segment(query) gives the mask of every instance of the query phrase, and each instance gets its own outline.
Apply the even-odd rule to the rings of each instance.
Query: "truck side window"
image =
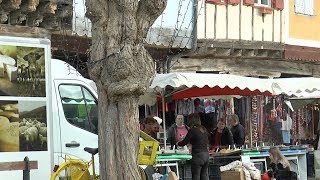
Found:
[[[59,86],[59,91],[65,116],[68,122],[75,126],[96,134],[98,133],[98,108],[96,99],[93,96],[87,89],[82,86],[78,85],[72,85],[64,84]]]

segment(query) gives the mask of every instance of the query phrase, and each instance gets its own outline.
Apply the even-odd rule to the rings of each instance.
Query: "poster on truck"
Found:
[[[8,45],[0,45],[0,96],[14,96],[37,97],[45,97],[45,59],[45,48],[31,47],[18,46]]]
[[[47,151],[47,134],[46,101],[18,101],[0,101],[0,152],[10,152],[33,151]]]

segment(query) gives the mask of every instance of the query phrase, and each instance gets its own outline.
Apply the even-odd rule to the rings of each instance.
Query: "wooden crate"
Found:
[[[242,171],[230,171],[232,170],[228,171],[221,172],[221,180],[245,180],[244,172]]]

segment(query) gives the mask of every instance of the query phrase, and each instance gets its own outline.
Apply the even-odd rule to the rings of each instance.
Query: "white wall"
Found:
[[[283,37],[284,19],[282,11],[273,10],[272,14],[261,14],[258,8],[249,6],[241,5],[231,6],[233,5],[217,5],[213,4],[205,3],[205,0],[199,0],[198,5],[198,11],[199,13],[197,27],[197,33],[198,39],[204,39],[239,40],[279,42],[283,42]]]

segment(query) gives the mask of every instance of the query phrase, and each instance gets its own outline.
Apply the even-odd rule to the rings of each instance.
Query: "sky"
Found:
[[[193,0],[168,0],[167,6],[162,15],[161,14],[150,29],[166,29],[168,28],[173,30],[166,33],[168,34],[164,34],[159,31],[150,31],[153,37],[158,37],[160,32],[161,36],[168,36],[164,39],[172,39],[172,37],[176,37],[178,32],[176,31],[180,31],[183,35],[182,39],[176,39],[180,42],[183,41],[185,47],[186,43],[191,43],[186,40],[190,38],[193,25],[192,19],[193,15]],[[80,35],[86,35],[91,36],[91,24],[90,20],[85,17],[85,10],[86,12],[85,4],[85,0],[74,0],[74,4],[73,29],[74,33]],[[149,38],[150,42],[147,43],[156,43],[155,41],[159,42],[159,38]],[[174,31],[175,27],[179,30]],[[180,43],[174,43],[177,44],[182,44]],[[187,31],[189,33],[184,33]]]

